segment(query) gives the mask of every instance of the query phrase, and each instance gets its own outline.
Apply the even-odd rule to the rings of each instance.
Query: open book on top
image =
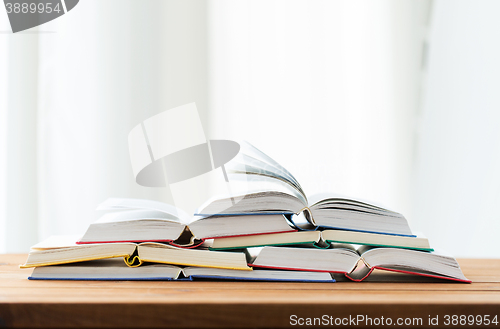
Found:
[[[148,242],[152,241],[169,243],[175,246],[192,248],[201,244],[203,240],[221,237],[297,231],[297,228],[293,227],[283,214],[270,214],[262,216],[252,216],[248,217],[236,216],[215,216],[203,218],[195,218],[186,214],[180,209],[168,204],[157,201],[138,199],[110,198],[98,206],[97,210],[108,211],[89,227],[84,235],[78,240],[77,244],[120,242]]]
[[[253,146],[247,143],[243,143],[239,154],[227,166],[229,180],[244,181],[246,191],[242,194],[223,197],[216,197],[208,201],[199,208],[196,215],[204,217],[228,215],[283,214],[289,214],[295,225],[304,229],[309,229],[317,227],[393,235],[414,236],[404,216],[374,203],[333,194],[320,194],[307,197],[299,183],[292,174],[274,160]],[[303,223],[299,222],[302,217]]]
[[[363,246],[356,250],[353,246],[345,244],[334,244],[328,249],[323,249],[292,247],[273,247],[269,246],[262,248],[252,261],[251,266],[274,269],[280,269],[314,271],[336,273],[343,273],[350,279],[354,281],[363,281],[375,269],[405,273],[463,282],[471,283],[463,274],[457,261],[453,257],[441,252],[429,252],[405,249]]]

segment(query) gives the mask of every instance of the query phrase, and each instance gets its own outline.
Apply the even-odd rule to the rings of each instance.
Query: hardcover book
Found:
[[[129,281],[144,280],[232,280],[259,281],[280,281],[303,282],[335,282],[331,274],[320,272],[292,271],[257,269],[252,271],[214,268],[196,267],[182,267],[162,264],[145,264],[139,267],[133,268],[126,266],[122,259],[113,259],[97,260],[72,264],[38,267],[35,268],[29,278],[31,280],[125,280]]]
[[[197,210],[196,215],[202,217],[248,215],[258,215],[283,214],[288,216],[295,227],[303,229],[327,228],[393,235],[414,236],[404,216],[375,203],[331,193],[323,193],[307,197],[299,183],[291,173],[274,160],[250,144],[246,143],[241,146],[239,155],[228,164],[228,176],[237,182],[239,177],[244,177],[242,185],[243,194],[236,195],[237,189],[232,195],[225,197],[215,197],[209,200]]]
[[[428,240],[420,233],[415,237],[400,236],[339,230],[325,230],[323,231],[304,231],[285,233],[254,235],[230,237],[219,239],[215,239],[209,247],[210,250],[225,250],[238,249],[252,247],[290,245],[307,245],[318,248],[329,248],[332,243],[341,243],[365,245],[384,247],[390,247],[411,249],[427,251],[433,251]]]
[[[273,233],[280,232],[292,232],[298,229],[290,225],[286,217],[282,214],[272,214],[248,216],[213,216],[204,218],[189,216],[180,209],[168,204],[156,201],[139,199],[111,198],[100,204],[97,210],[109,211],[98,220],[89,226],[85,234],[78,240],[78,244],[121,242],[143,242],[148,241],[165,242],[180,247],[195,247],[201,244],[203,240],[222,237]]]
[[[350,279],[354,281],[362,281],[375,269],[413,274],[463,282],[471,282],[463,274],[455,258],[442,252],[429,252],[404,249],[363,246],[356,250],[353,246],[344,244],[334,244],[330,249],[322,249],[291,247],[264,247],[249,265],[253,267],[313,271],[336,273],[343,273]]]
[[[248,270],[252,269],[248,267],[245,252],[220,252],[210,251],[206,249],[188,249],[175,247],[167,244],[152,242],[146,242],[137,244],[133,243],[119,243],[87,244],[79,245],[75,243],[77,237],[73,236],[53,236],[48,239],[32,247],[25,264],[20,267],[24,268],[63,264],[119,257],[123,257],[126,264],[132,267],[138,266],[145,262],[172,264],[188,266],[214,267],[231,269]]]

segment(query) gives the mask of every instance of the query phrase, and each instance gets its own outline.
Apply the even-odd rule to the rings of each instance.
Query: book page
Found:
[[[250,193],[236,199],[237,202],[232,201],[236,198],[218,196],[211,199],[199,209],[195,215],[200,216],[198,220],[205,217],[219,215],[225,215],[263,214],[290,214],[299,212],[305,205],[296,197],[287,193],[270,191],[266,191],[254,193]]]
[[[399,270],[405,267],[407,272],[418,273],[424,275],[431,273],[436,276],[444,276],[454,278],[461,280],[468,281],[463,274],[458,263],[454,257],[448,256],[438,251],[431,252],[392,248],[372,248],[363,251],[362,256],[371,267]]]
[[[340,201],[344,200],[349,203],[356,204],[363,206],[371,207],[393,212],[382,204],[372,201],[367,200],[360,198],[354,198],[344,195],[331,192],[321,192],[323,193],[318,193],[308,197],[310,207],[312,207],[324,203],[326,203],[331,200],[334,201]]]
[[[144,199],[122,198],[109,198],[99,205],[96,210],[117,210],[138,209],[149,210],[159,212],[170,215],[171,216],[162,216],[165,218],[169,218],[173,220],[178,219],[176,220],[180,222],[186,224],[191,220],[191,216],[190,216],[180,209],[176,207],[162,202]]]
[[[209,216],[219,214],[226,215],[231,214],[260,213],[295,213],[307,206],[307,200],[303,191],[296,179],[284,168],[275,161],[247,142],[241,142],[241,149],[237,156],[227,163],[227,176],[231,186],[231,193],[218,194],[213,196],[195,211],[195,216]],[[296,199],[291,201],[290,196]]]
[[[286,183],[291,185],[299,191],[300,193],[305,195],[300,185],[292,175],[283,168],[283,170],[275,167],[258,159],[252,157],[245,154],[241,154],[241,156],[234,163],[231,167],[232,172],[240,172],[249,174],[253,174],[267,176],[278,179]]]
[[[144,209],[136,209],[132,210],[127,210],[117,211],[105,214],[98,219],[95,223],[104,223],[127,222],[137,220],[156,220],[169,221],[181,224],[178,218],[166,213],[152,210]]]
[[[266,176],[275,180],[280,184],[286,184],[292,187],[300,197],[299,198],[307,204],[307,199],[303,190],[299,183],[291,173],[274,160],[264,153],[249,143],[247,142],[241,142],[241,148],[240,152],[228,165],[228,171],[235,174],[240,174],[262,176]]]

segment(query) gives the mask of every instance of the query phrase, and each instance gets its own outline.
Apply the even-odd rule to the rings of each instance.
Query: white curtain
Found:
[[[500,230],[500,216],[497,209],[500,202],[500,98],[500,21],[497,14],[500,10],[500,1],[463,1],[437,1],[433,7],[424,88],[423,102],[419,116],[420,128],[418,136],[415,169],[413,176],[413,193],[415,228],[424,231],[434,245],[464,257],[500,257],[500,240],[497,235]]]
[[[26,252],[32,244],[52,234],[81,233],[96,217],[95,206],[110,196],[139,197],[171,201],[168,190],[142,187],[134,183],[128,152],[127,136],[132,127],[150,116],[182,104],[196,102],[207,138],[248,139],[295,174],[308,194],[328,190],[378,201],[406,215],[413,229],[425,232],[434,246],[447,249],[457,256],[499,256],[497,248],[484,249],[483,238],[493,247],[499,247],[493,236],[499,227],[495,207],[498,202],[498,110],[498,33],[500,26],[494,15],[499,9],[495,2],[449,1],[178,1],[84,0],[66,15],[27,33],[0,33],[0,252]],[[0,29],[9,30],[6,14],[0,9]]]
[[[5,239],[6,227],[6,220],[7,186],[6,182],[7,176],[7,155],[7,115],[8,101],[7,97],[8,77],[8,39],[0,35],[0,252],[6,251],[6,243]],[[4,14],[0,12],[0,31],[8,31],[9,27],[9,22],[5,19],[6,13]]]
[[[171,201],[168,190],[142,187],[136,184],[132,173],[128,151],[127,136],[132,127],[154,114],[185,103],[197,102],[203,125],[207,123],[206,4],[198,1],[153,1],[143,2],[119,0],[107,1],[81,1],[70,13],[32,31],[15,34],[0,34],[2,66],[9,68],[1,73],[1,90],[2,132],[2,184],[0,223],[0,252],[26,252],[33,243],[54,234],[82,233],[96,218],[95,207],[108,197],[139,197]],[[1,21],[4,29],[9,29],[4,16]]]
[[[410,183],[421,77],[421,65],[429,3],[425,1],[215,1],[210,8],[209,30],[210,70],[209,74],[211,127],[213,132],[221,136],[250,140],[292,172],[308,194],[330,191],[377,201],[402,212],[413,222],[411,213]]]
[[[2,40],[2,47],[1,51],[3,59],[1,75],[2,85],[1,93],[2,135],[1,174],[2,198],[0,202],[1,208],[1,240],[4,250],[21,251],[19,241],[35,240],[38,224],[37,219],[37,191],[36,141],[37,97],[38,82],[37,78],[38,50],[38,35],[31,33],[26,33],[17,38],[5,33],[9,28],[6,12],[2,10],[2,32],[0,36]]]

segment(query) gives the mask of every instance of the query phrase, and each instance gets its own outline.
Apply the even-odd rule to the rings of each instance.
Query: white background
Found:
[[[0,9],[0,252],[28,252],[29,246],[52,234],[81,233],[96,217],[95,206],[109,196],[140,197],[171,201],[170,191],[141,187],[135,184],[128,153],[127,134],[136,125],[154,114],[187,103],[196,101],[207,138],[248,139],[291,171],[309,194],[327,190],[373,200],[404,213],[414,230],[425,233],[434,247],[446,249],[457,257],[500,257],[500,216],[495,208],[500,202],[500,65],[500,22],[496,16],[500,9],[500,2],[484,1],[176,1],[82,0],[73,10],[58,19],[28,31],[12,35],[5,10]]]

